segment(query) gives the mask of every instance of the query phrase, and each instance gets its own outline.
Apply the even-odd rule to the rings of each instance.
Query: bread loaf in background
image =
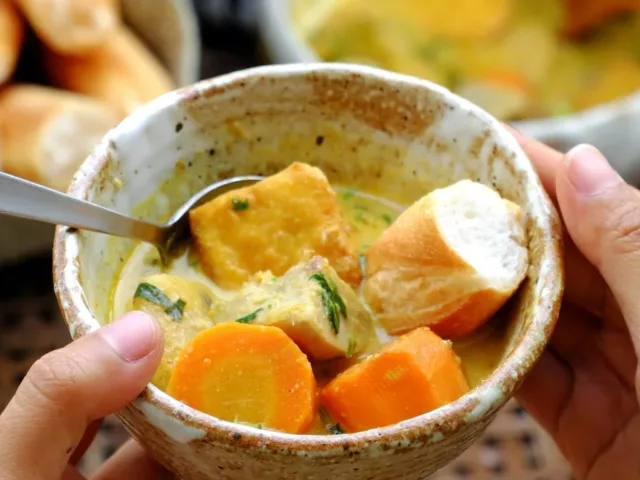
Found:
[[[11,76],[16,66],[20,53],[24,37],[24,25],[22,17],[11,0],[0,0],[0,84],[5,83]]]
[[[126,27],[120,26],[114,31],[108,42],[88,55],[78,56],[62,56],[49,49],[44,52],[46,72],[54,86],[91,96],[106,103],[119,111],[122,117],[128,115],[132,110],[173,89],[174,85],[170,75],[147,47]]]
[[[105,43],[113,33],[114,29],[120,24],[119,0],[13,0],[19,6],[39,38],[52,49],[63,54],[80,54],[85,53]]]
[[[455,339],[466,335],[486,322],[512,295],[526,276],[528,265],[528,252],[523,215],[519,206],[501,198],[497,192],[479,183],[464,180],[445,188],[434,190],[407,209],[379,238],[366,253],[367,265],[367,278],[364,284],[364,296],[382,325],[389,333],[399,334],[420,326],[427,326],[444,338]]]
[[[108,130],[117,124],[118,116],[114,111],[90,98],[52,88],[25,84],[13,84],[0,91],[0,164],[3,170],[9,173],[62,191],[66,190],[76,170]]]

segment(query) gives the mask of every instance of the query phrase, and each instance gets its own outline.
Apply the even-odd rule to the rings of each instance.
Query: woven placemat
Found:
[[[69,341],[69,335],[59,312],[55,297],[50,288],[50,257],[31,260],[20,265],[0,269],[0,411],[4,408],[33,362],[48,351],[66,345]],[[571,478],[570,469],[549,438],[516,402],[512,400],[498,415],[481,439],[456,460],[431,478],[438,480],[483,479],[503,478],[513,480],[567,480]],[[109,417],[105,421],[94,443],[85,456],[80,466],[83,472],[88,475],[96,470],[129,436],[115,417]]]

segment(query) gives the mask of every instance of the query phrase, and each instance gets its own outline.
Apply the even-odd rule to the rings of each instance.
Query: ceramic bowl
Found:
[[[525,153],[502,125],[483,111],[441,87],[425,81],[366,67],[322,63],[318,64],[262,67],[219,77],[167,94],[137,111],[106,136],[74,178],[69,194],[124,212],[157,221],[164,218],[193,193],[216,180],[243,174],[273,174],[297,159],[321,167],[332,182],[365,185],[405,204],[436,188],[467,177],[484,183],[522,206],[527,215],[531,266],[524,284],[502,312],[508,319],[509,342],[497,370],[474,390],[450,405],[392,426],[355,434],[324,436],[299,436],[254,429],[218,420],[187,407],[150,385],[120,416],[124,424],[157,460],[185,480],[240,479],[423,479],[459,455],[479,436],[503,404],[511,397],[544,348],[557,319],[563,285],[560,221]],[[71,335],[76,339],[106,323],[112,281],[132,246],[132,242],[58,226],[54,244],[54,276],[56,292]]]
[[[640,89],[635,94],[619,100],[567,116],[515,122],[514,126],[524,133],[563,151],[567,151],[574,146],[583,143],[591,143],[601,150],[625,179],[633,184],[640,184],[640,137],[636,133],[636,126],[640,119]],[[260,9],[258,19],[260,32],[266,53],[273,62],[278,63],[317,62],[319,58],[309,45],[297,35],[290,20],[289,6],[292,0],[263,0],[258,2]]]
[[[171,74],[177,85],[182,86],[196,82],[200,77],[200,62],[201,48],[195,11],[190,2],[182,0],[141,0],[131,1],[121,0],[123,17],[132,30],[155,52]],[[47,225],[19,218],[0,217],[0,230],[3,234],[0,238],[0,264],[21,260],[26,257],[47,251],[51,248],[54,229]]]

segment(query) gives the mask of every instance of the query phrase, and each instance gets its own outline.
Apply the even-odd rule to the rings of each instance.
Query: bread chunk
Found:
[[[385,231],[366,253],[367,263],[367,278],[364,284],[364,296],[380,322],[390,334],[399,334],[421,326],[427,326],[444,338],[458,338],[468,334],[486,322],[512,295],[526,276],[528,265],[528,251],[522,212],[519,206],[502,198],[494,190],[479,183],[464,180],[445,188],[435,190],[418,201],[401,214],[392,226]]]

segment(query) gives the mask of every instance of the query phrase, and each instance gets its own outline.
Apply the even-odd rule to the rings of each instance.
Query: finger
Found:
[[[62,475],[61,480],[86,480],[77,470],[73,465],[68,464],[64,471]]]
[[[566,275],[565,290],[565,299],[571,303],[580,307],[597,316],[602,317],[604,313],[605,303],[608,288],[604,280],[597,269],[586,259],[573,242],[567,235],[565,235],[564,246],[564,259]]]
[[[556,150],[538,141],[524,135],[512,127],[506,125],[507,129],[516,139],[534,166],[546,191],[554,203],[556,202],[556,174],[562,162],[563,155]]]
[[[141,312],[131,312],[120,320],[82,338],[64,348],[46,355],[34,364],[11,401],[0,417],[0,464],[3,468],[3,479],[26,478],[59,478],[66,466],[72,452],[77,446],[90,423],[122,408],[139,394],[152,377],[162,355],[162,332],[153,318]]]
[[[90,446],[93,442],[99,430],[103,420],[99,420],[91,423],[87,428],[81,440],[71,456],[69,462],[70,464],[75,465],[80,461]]]
[[[94,478],[96,480],[175,480],[175,477],[157,463],[134,441],[130,440],[106,462]]]
[[[518,391],[516,397],[533,418],[554,438],[557,434],[557,428],[560,416],[569,400],[573,386],[573,378],[570,370],[564,361],[559,358],[552,349],[548,348],[543,353],[531,371]]]
[[[640,283],[640,192],[627,184],[595,148],[581,144],[566,155],[557,177],[556,186],[560,208],[569,233],[576,245],[590,262],[597,268],[609,286],[626,320],[636,351],[640,351],[640,299],[637,293],[637,287]]]

